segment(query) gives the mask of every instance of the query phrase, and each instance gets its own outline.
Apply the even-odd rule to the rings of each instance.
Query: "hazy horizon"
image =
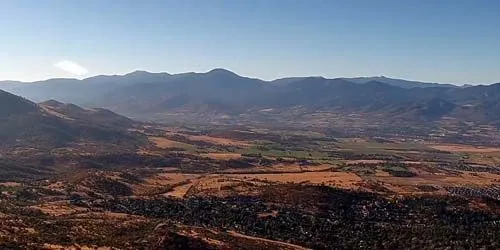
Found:
[[[0,33],[3,41],[0,56],[0,80],[34,81],[55,78],[85,78],[97,75],[126,74],[139,68],[154,72],[168,71],[172,73],[189,72],[205,72],[221,66],[241,75],[267,80],[293,76],[322,76],[328,78],[374,76],[383,76],[427,82],[462,84],[492,84],[500,81],[500,35],[499,22],[500,2],[488,0],[468,1],[398,1],[394,0],[372,1],[365,0],[349,1],[320,1],[294,2],[279,0],[270,2],[261,0],[232,2],[191,0],[187,1],[123,1],[119,3],[91,0],[82,3],[54,0],[40,2],[32,0],[3,2],[0,14],[4,17],[0,22]]]
[[[211,69],[204,71],[198,71],[176,72],[161,71],[155,72],[143,69],[136,69],[129,72],[122,73],[116,74],[106,74],[90,75],[82,77],[73,76],[63,77],[59,77],[49,78],[31,81],[16,80],[10,79],[0,79],[0,82],[7,82],[11,81],[14,82],[29,83],[38,82],[57,79],[70,79],[83,80],[95,77],[104,76],[124,76],[136,72],[145,72],[153,74],[159,74],[166,73],[172,75],[184,74],[189,73],[207,73],[213,70],[218,69],[222,69],[227,70],[236,74],[243,77],[262,80],[268,82],[288,78],[315,77],[322,77],[328,79],[347,78],[345,79],[356,78],[374,78],[381,77],[391,79],[410,81],[426,83],[449,84],[458,86],[462,86],[468,83],[460,84],[445,82],[429,81],[425,81],[417,79],[406,79],[395,77],[383,75],[363,76],[343,76],[329,77],[318,75],[297,75],[285,76],[277,78],[271,79],[264,79],[254,76],[250,76],[241,74],[235,71],[226,68],[219,67]],[[477,83],[471,85],[488,85],[493,84],[500,83],[500,81],[496,82],[486,83]]]

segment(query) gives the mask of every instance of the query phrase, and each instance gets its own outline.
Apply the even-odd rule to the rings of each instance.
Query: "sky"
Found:
[[[241,75],[269,80],[289,76],[322,76],[326,77],[383,76],[433,82],[461,84],[486,84],[500,81],[500,1],[496,0],[228,0],[129,0],[110,1],[96,0],[75,1],[63,0],[0,0],[0,80],[15,80],[30,81],[61,77],[81,78],[103,74],[124,74],[138,69],[153,72],[179,73],[184,72],[204,72],[214,68],[226,68]]]

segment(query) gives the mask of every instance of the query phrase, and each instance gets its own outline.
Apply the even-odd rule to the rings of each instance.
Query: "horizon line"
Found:
[[[131,72],[119,74],[104,74],[90,75],[92,76],[78,78],[78,77],[70,78],[72,77],[56,77],[39,80],[30,81],[14,80],[8,79],[4,80],[0,80],[0,83],[14,83],[29,84],[48,81],[53,80],[73,80],[82,81],[97,77],[121,77],[129,75],[134,73],[163,74],[167,74],[172,76],[186,74],[206,74],[218,70],[223,70],[241,77],[259,80],[265,82],[271,82],[284,79],[293,78],[323,78],[328,80],[343,79],[349,80],[350,79],[377,78],[382,78],[415,82],[443,85],[466,86],[483,86],[496,84],[500,82],[484,83],[480,83],[474,84],[468,83],[458,84],[454,83],[434,82],[424,81],[409,79],[390,77],[383,75],[342,77],[338,77],[330,78],[318,75],[300,76],[286,76],[269,80],[265,80],[261,78],[256,77],[244,76],[237,73],[231,70],[224,68],[218,67],[207,71],[202,72],[192,71],[176,73],[170,73],[165,71],[155,72],[150,71],[142,69],[136,69],[131,71]]]

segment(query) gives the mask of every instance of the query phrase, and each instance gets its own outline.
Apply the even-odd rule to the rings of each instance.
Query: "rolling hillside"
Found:
[[[91,144],[104,146],[105,145],[120,145],[126,148],[132,148],[140,141],[138,136],[126,131],[134,124],[131,120],[107,110],[101,109],[92,110],[84,109],[72,104],[64,104],[54,101],[49,101],[41,104],[37,104],[4,91],[0,91],[0,149],[16,148],[29,149],[45,151],[57,148]]]

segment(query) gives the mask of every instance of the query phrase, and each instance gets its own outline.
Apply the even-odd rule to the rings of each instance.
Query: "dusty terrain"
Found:
[[[1,249],[10,249],[15,246],[31,249],[149,249],[331,249],[333,245],[345,248],[359,248],[360,242],[378,246],[382,249],[405,249],[414,237],[422,242],[411,243],[421,246],[438,245],[446,239],[464,239],[457,244],[467,246],[464,235],[474,235],[475,246],[495,246],[497,237],[492,237],[482,231],[499,232],[496,222],[500,213],[500,169],[496,164],[500,159],[497,148],[433,142],[411,142],[364,138],[334,138],[320,132],[284,131],[275,132],[271,129],[219,129],[198,131],[194,128],[151,126],[135,130],[145,134],[148,141],[134,153],[82,154],[17,163],[9,166],[21,166],[43,162],[55,163],[40,173],[28,168],[35,177],[5,175],[0,184],[0,242]],[[478,221],[472,229],[458,226],[468,221]],[[434,238],[436,231],[440,231],[441,239]],[[392,238],[405,240],[386,240],[383,235]],[[422,222],[429,226],[422,229]]]

